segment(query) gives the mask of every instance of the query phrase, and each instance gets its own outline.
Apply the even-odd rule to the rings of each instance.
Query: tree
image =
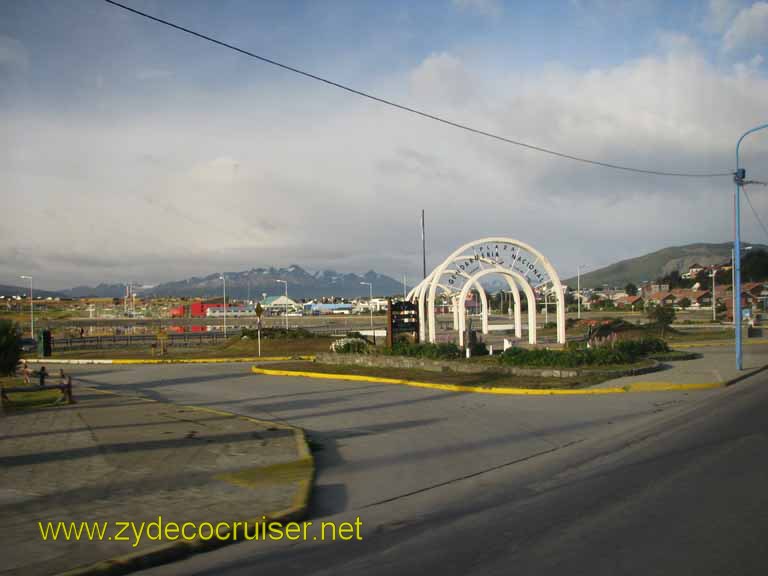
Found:
[[[674,309],[670,306],[655,306],[649,310],[647,316],[653,323],[661,328],[661,337],[663,338],[665,329],[674,322],[676,314]]]
[[[745,281],[762,281],[768,279],[768,251],[754,249],[743,256],[741,265],[742,277]]]
[[[625,287],[625,292],[630,296],[636,296],[638,292],[638,288],[635,284],[630,282]]]
[[[704,287],[708,286],[711,282],[711,271],[706,269],[701,271],[696,275],[695,279],[695,283],[697,283]]]
[[[694,283],[694,279],[684,279],[677,270],[674,270],[662,277],[657,279],[657,283],[662,284],[668,284],[670,289],[670,290],[678,288],[691,288]]]
[[[20,341],[21,335],[18,325],[6,319],[0,320],[0,375],[12,375],[14,374],[21,355],[21,345]]]

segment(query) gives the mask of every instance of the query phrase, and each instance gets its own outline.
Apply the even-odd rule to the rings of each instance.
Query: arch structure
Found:
[[[465,244],[452,253],[407,295],[408,300],[418,303],[421,341],[436,342],[437,333],[437,313],[438,299],[453,304],[453,329],[458,332],[459,345],[463,345],[466,322],[466,299],[472,289],[479,293],[481,304],[482,332],[486,334],[493,329],[514,329],[516,338],[522,338],[521,289],[526,298],[527,306],[528,341],[532,344],[537,343],[536,324],[536,294],[547,293],[553,295],[556,308],[557,343],[565,343],[565,300],[562,285],[555,269],[546,257],[530,245],[508,237],[487,237]],[[480,281],[487,276],[500,276],[507,284],[513,305],[509,305],[509,315],[514,318],[514,325],[490,326],[489,321],[490,312],[486,292]]]

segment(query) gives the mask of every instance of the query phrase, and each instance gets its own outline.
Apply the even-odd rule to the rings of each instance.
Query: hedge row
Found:
[[[570,348],[563,350],[509,348],[501,355],[500,360],[503,364],[515,366],[570,368],[582,366],[595,366],[632,363],[651,354],[670,351],[667,345],[662,339],[652,338],[645,338],[637,340],[624,340],[616,342],[613,346],[608,346],[588,348]]]
[[[261,337],[267,339],[278,339],[289,340],[315,338],[319,337],[319,335],[302,328],[288,329],[275,327],[261,328]],[[254,329],[243,328],[241,337],[246,337],[250,339],[256,339],[258,330]]]

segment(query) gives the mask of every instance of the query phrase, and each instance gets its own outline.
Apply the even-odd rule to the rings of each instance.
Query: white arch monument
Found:
[[[528,342],[534,345],[537,341],[535,291],[544,289],[554,293],[556,307],[557,343],[565,344],[565,300],[562,285],[555,269],[546,257],[530,245],[508,237],[487,237],[465,244],[452,253],[408,294],[408,300],[419,302],[420,334],[422,341],[435,342],[437,329],[436,316],[437,289],[448,294],[454,305],[454,329],[459,332],[459,342],[463,345],[463,333],[465,326],[465,299],[470,289],[476,289],[480,295],[482,306],[482,332],[486,334],[494,328],[488,322],[489,311],[486,292],[479,282],[484,276],[499,275],[506,280],[514,300],[514,329],[516,338],[522,338],[521,303],[519,289],[523,289],[528,303]]]

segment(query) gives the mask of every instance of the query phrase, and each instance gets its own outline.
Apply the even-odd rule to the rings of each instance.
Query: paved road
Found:
[[[247,364],[223,365],[98,366],[77,368],[79,380],[111,390],[138,393],[150,398],[213,407],[275,421],[284,421],[304,428],[321,449],[317,453],[318,468],[313,515],[318,516],[352,512],[371,505],[559,449],[593,436],[597,431],[618,429],[680,404],[699,400],[708,393],[615,395],[596,397],[502,397],[478,394],[461,394],[386,384],[275,377],[251,374]]]
[[[630,394],[596,397],[507,397],[448,393],[388,385],[251,376],[244,365],[195,366],[83,367],[81,377],[90,384],[181,402],[212,406],[260,417],[284,420],[305,427],[322,449],[317,453],[319,470],[312,519],[363,520],[363,543],[243,543],[151,571],[156,574],[251,574],[257,567],[260,573],[357,574],[422,573],[432,568],[450,574],[666,574],[763,574],[768,557],[757,540],[768,525],[768,501],[764,489],[768,475],[764,412],[768,405],[768,377],[761,375],[730,389],[696,393]]]

